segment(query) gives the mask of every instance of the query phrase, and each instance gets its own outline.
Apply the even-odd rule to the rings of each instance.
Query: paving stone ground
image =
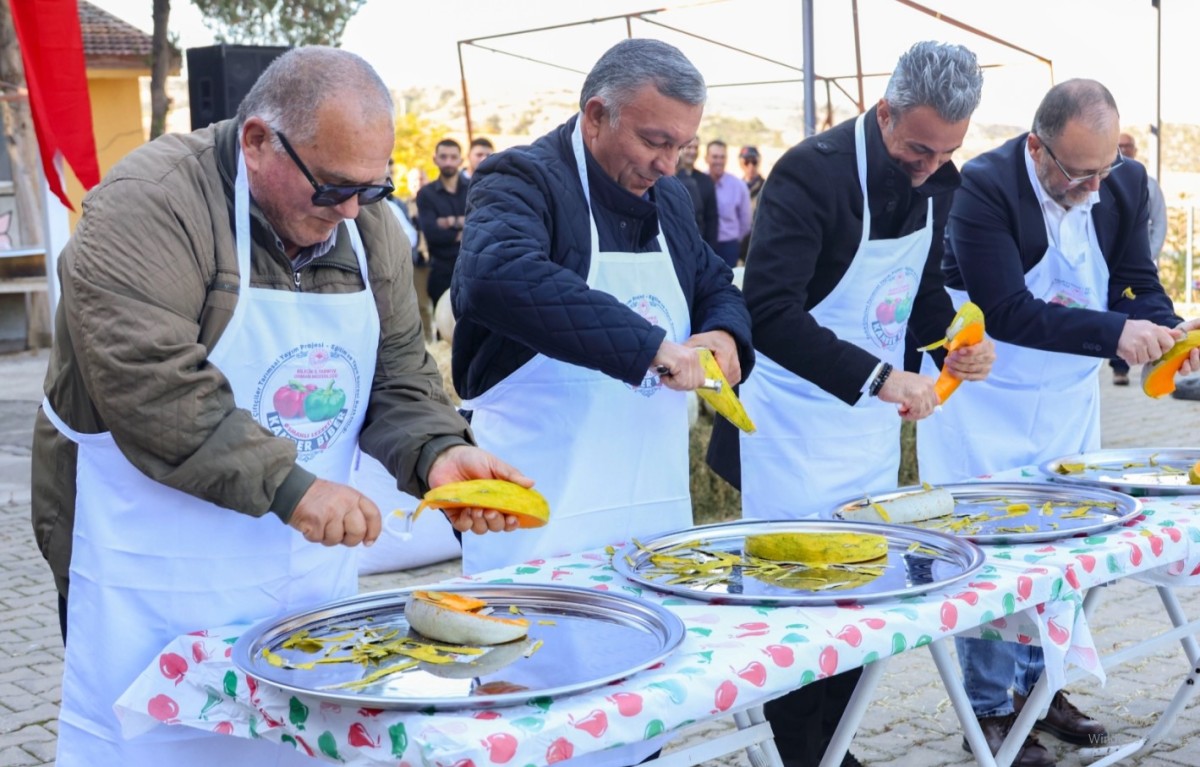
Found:
[[[55,594],[49,573],[34,544],[29,522],[29,464],[32,419],[39,401],[47,354],[0,355],[0,609],[4,618],[0,625],[0,767],[43,767],[53,765],[63,652],[58,629]],[[921,649],[893,658],[851,750],[869,767],[958,767],[975,763],[961,748],[961,731],[928,652]],[[1073,702],[1106,722],[1116,742],[1133,740],[1152,723],[1154,713],[1172,696],[1187,672],[1187,661],[1178,646],[1109,672],[1104,688],[1089,679],[1068,686]],[[1170,399],[1151,401],[1140,392],[1135,368],[1133,387],[1113,387],[1107,366],[1101,371],[1104,447],[1194,446],[1199,442],[1200,402]],[[1091,629],[1101,651],[1128,645],[1167,623],[1152,587],[1128,579],[1109,589]],[[1151,767],[1194,767],[1200,764],[1200,716],[1194,703],[1181,715],[1168,737],[1151,754],[1139,754],[1123,763]],[[459,573],[457,559],[404,572],[367,576],[360,581],[363,590],[433,583]],[[1057,755],[1059,767],[1075,767],[1089,763],[1088,754],[1043,735],[1043,740]],[[721,721],[688,731],[680,743],[698,742],[731,726]],[[1179,590],[1186,612],[1200,615],[1200,589]],[[743,767],[750,763],[742,754],[706,764]]]

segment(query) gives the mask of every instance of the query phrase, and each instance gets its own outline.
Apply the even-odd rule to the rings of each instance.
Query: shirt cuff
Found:
[[[428,475],[433,463],[439,455],[449,448],[456,446],[468,446],[472,444],[458,435],[446,435],[429,440],[422,448],[418,457],[416,468],[417,479],[423,492],[429,491]]]
[[[290,517],[303,496],[317,479],[316,475],[298,466],[294,466],[277,489],[271,505],[270,511],[278,515],[285,524],[289,523]]]
[[[880,361],[872,370],[861,386],[860,390],[860,394],[868,394],[871,384],[874,382],[886,363]]]

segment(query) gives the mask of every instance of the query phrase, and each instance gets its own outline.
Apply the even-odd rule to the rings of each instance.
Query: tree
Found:
[[[347,21],[364,5],[365,0],[191,0],[206,18],[206,23],[220,42],[244,44],[295,46],[317,44],[336,46],[340,43]]]
[[[41,209],[36,188],[40,164],[30,108],[25,91],[24,67],[8,0],[0,0],[0,104],[0,108],[7,147],[10,155],[17,215],[24,245],[36,245],[41,243]]]
[[[170,104],[166,91],[166,82],[175,53],[168,36],[168,22],[170,11],[170,0],[153,0],[153,24],[150,91],[151,107],[150,140],[160,136],[165,130],[166,115]]]

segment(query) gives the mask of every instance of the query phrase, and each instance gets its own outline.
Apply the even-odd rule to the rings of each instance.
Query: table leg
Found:
[[[930,643],[928,647],[956,713],[963,728],[964,734],[980,767],[997,767],[997,763],[991,753],[968,698],[956,665],[949,653],[948,646],[949,638],[943,638]]]
[[[1181,684],[1172,700],[1151,729],[1146,733],[1144,746],[1148,746],[1158,741],[1169,731],[1178,715],[1196,693],[1197,684],[1200,684],[1200,649],[1193,633],[1180,637],[1180,642],[1189,661],[1190,665],[1186,678]],[[1177,628],[1187,626],[1189,621],[1172,589],[1158,585],[1157,590],[1172,623]]]
[[[820,763],[820,767],[840,767],[855,733],[859,726],[882,675],[890,659],[882,658],[865,666],[859,680]]]

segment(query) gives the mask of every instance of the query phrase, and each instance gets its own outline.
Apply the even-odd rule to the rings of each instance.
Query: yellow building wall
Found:
[[[101,178],[125,155],[146,141],[143,124],[141,94],[138,76],[149,73],[136,70],[114,71],[99,71],[89,70],[87,74],[92,114],[92,123]],[[67,192],[74,211],[68,215],[72,231],[79,217],[85,190],[68,166]]]

